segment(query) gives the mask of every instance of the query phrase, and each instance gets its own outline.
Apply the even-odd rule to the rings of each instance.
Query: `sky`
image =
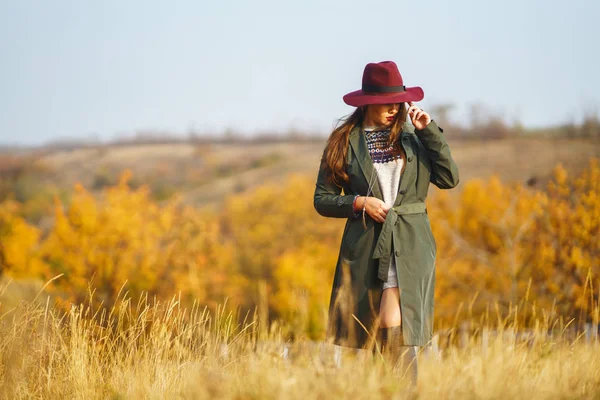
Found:
[[[494,115],[532,127],[580,121],[586,113],[600,113],[600,51],[600,1],[510,0],[492,2],[472,0],[442,1],[237,1],[105,1],[98,2],[64,1],[0,0],[0,145],[37,145],[67,138],[109,140],[146,131],[157,131],[186,136],[191,130],[201,135],[221,135],[231,129],[249,137],[264,132],[295,130],[328,134],[338,119],[354,110],[342,102],[342,95],[360,88],[363,69],[368,62],[395,60],[407,86],[422,86],[426,97],[419,105],[427,111],[439,104],[454,104],[452,119],[468,124],[472,105],[481,104]]]

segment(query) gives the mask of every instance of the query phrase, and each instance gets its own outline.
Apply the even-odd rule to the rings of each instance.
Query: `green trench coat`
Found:
[[[459,182],[458,168],[453,159],[442,129],[438,127],[435,121],[431,121],[424,130],[415,130],[409,122],[405,124],[399,140],[406,153],[406,160],[395,203],[388,213],[384,223],[377,222],[366,214],[366,231],[362,223],[362,216],[355,218],[352,203],[356,194],[366,195],[369,177],[375,172],[362,129],[356,126],[350,133],[347,157],[347,170],[350,180],[341,187],[326,182],[324,170],[319,169],[314,196],[314,206],[318,213],[326,217],[347,218],[341,242],[330,299],[327,329],[327,339],[338,345],[357,348],[366,347],[375,336],[376,320],[378,315],[384,281],[387,277],[391,257],[395,257],[400,293],[401,320],[404,345],[425,346],[431,341],[433,330],[436,242],[432,233],[425,202],[430,182],[442,189],[454,188]],[[376,181],[371,195],[383,200],[381,189]]]

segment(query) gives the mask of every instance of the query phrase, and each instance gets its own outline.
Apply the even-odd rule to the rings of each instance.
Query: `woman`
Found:
[[[395,62],[368,63],[363,72],[362,89],[347,94],[342,98],[346,104],[357,107],[331,134],[323,153],[314,195],[314,206],[318,213],[326,217],[347,218],[339,252],[330,300],[327,336],[338,346],[373,349],[376,342],[394,363],[409,360],[414,384],[417,375],[415,346],[426,346],[432,338],[435,273],[436,243],[432,233],[425,203],[430,182],[442,189],[454,188],[459,182],[458,170],[442,132],[430,115],[411,103],[423,99],[424,93],[420,87],[405,87]]]

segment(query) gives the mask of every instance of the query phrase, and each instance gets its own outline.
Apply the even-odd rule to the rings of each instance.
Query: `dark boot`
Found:
[[[418,367],[415,346],[410,346],[403,345],[403,338],[401,326],[396,326],[392,327],[379,328],[379,336],[381,345],[382,353],[388,361],[393,369],[402,375],[406,374],[410,377],[412,386],[415,387],[417,383]]]

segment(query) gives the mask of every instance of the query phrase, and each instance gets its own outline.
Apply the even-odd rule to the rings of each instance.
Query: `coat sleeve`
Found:
[[[459,181],[459,174],[457,165],[453,159],[447,142],[442,133],[444,131],[433,120],[422,130],[414,129],[419,139],[423,144],[431,161],[431,165],[432,169],[430,178],[430,182],[434,184],[441,189],[451,189],[458,185]]]
[[[314,207],[319,214],[326,217],[343,218],[351,218],[355,217],[353,206],[353,202],[355,195],[350,194],[341,196],[342,188],[326,180],[326,174],[324,169],[320,167],[319,169],[314,196]]]

